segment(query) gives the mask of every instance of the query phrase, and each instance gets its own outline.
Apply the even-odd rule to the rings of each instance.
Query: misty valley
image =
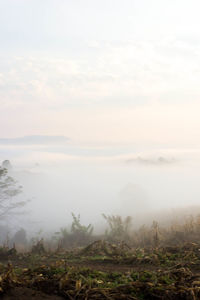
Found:
[[[124,0],[0,0],[0,300],[196,300],[200,300],[200,77],[200,0]]]
[[[158,173],[163,173],[166,181],[166,173],[178,174],[183,167],[173,159],[165,158],[132,159],[131,163],[122,157],[116,160],[92,161],[62,161],[58,166],[52,161],[47,164],[42,160],[38,163],[32,163],[26,166],[13,165],[9,160],[4,160],[0,168],[0,213],[1,217],[0,232],[0,291],[2,299],[65,299],[198,299],[200,295],[199,283],[200,275],[198,271],[200,263],[200,206],[185,199],[180,206],[178,202],[158,203],[144,186],[149,186],[144,177],[151,173],[150,183],[152,187],[154,180],[161,185],[155,187],[159,190],[165,184],[158,178]],[[181,197],[180,184],[172,190],[176,197]],[[166,182],[167,188],[174,182],[174,177],[172,182]],[[116,168],[122,172],[116,176]],[[143,185],[138,183],[143,177]],[[164,190],[158,192],[159,198]],[[187,192],[188,186],[182,189]],[[121,182],[121,187],[117,181]]]

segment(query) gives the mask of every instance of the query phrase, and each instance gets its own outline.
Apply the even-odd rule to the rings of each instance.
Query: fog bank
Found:
[[[86,224],[93,223],[98,228],[105,225],[101,215],[102,213],[126,216],[129,215],[133,216],[133,226],[147,222],[152,218],[156,218],[156,211],[159,217],[162,211],[172,215],[172,209],[199,205],[200,193],[198,177],[200,169],[200,152],[196,149],[150,149],[143,152],[130,147],[89,147],[78,145],[69,142],[68,146],[63,144],[39,145],[0,145],[0,160],[9,159],[13,166],[11,174],[23,187],[23,197],[31,200],[27,207],[28,212],[24,219],[28,219],[31,227],[38,229],[53,230],[60,227],[69,225],[71,221],[71,212],[81,215],[81,221]]]

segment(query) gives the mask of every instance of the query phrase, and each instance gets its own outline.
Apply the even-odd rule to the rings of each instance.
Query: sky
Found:
[[[200,106],[199,96],[200,92],[200,22],[199,15],[200,5],[199,1],[173,0],[166,1],[154,0],[124,0],[94,0],[0,0],[0,138],[14,138],[29,135],[60,135],[67,136],[75,142],[106,145],[123,145],[136,144],[142,147],[150,145],[161,145],[165,147],[200,147],[198,139],[200,130],[199,112]]]

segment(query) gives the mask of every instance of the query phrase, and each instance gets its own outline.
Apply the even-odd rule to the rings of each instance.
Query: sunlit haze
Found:
[[[145,220],[147,214],[190,206],[198,206],[200,202],[199,176],[200,168],[200,83],[200,1],[172,0],[165,1],[155,0],[103,0],[99,1],[89,0],[0,0],[0,161],[9,160],[12,165],[12,176],[16,178],[23,187],[23,197],[31,200],[27,207],[27,214],[23,222],[31,221],[34,228],[54,229],[70,224],[71,212],[81,215],[83,222],[96,222],[98,227],[102,221],[101,213],[141,216],[141,223]],[[19,229],[22,221],[17,221]]]

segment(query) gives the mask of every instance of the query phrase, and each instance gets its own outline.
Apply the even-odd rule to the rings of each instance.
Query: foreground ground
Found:
[[[53,299],[57,300],[66,299],[166,299],[200,299],[200,245],[192,243],[183,245],[178,247],[168,247],[152,249],[148,248],[130,249],[124,245],[112,245],[106,242],[98,241],[83,249],[51,254],[45,253],[37,253],[17,254],[13,251],[2,251],[0,254],[0,287],[1,299],[5,300],[18,299],[22,300],[29,299]]]

